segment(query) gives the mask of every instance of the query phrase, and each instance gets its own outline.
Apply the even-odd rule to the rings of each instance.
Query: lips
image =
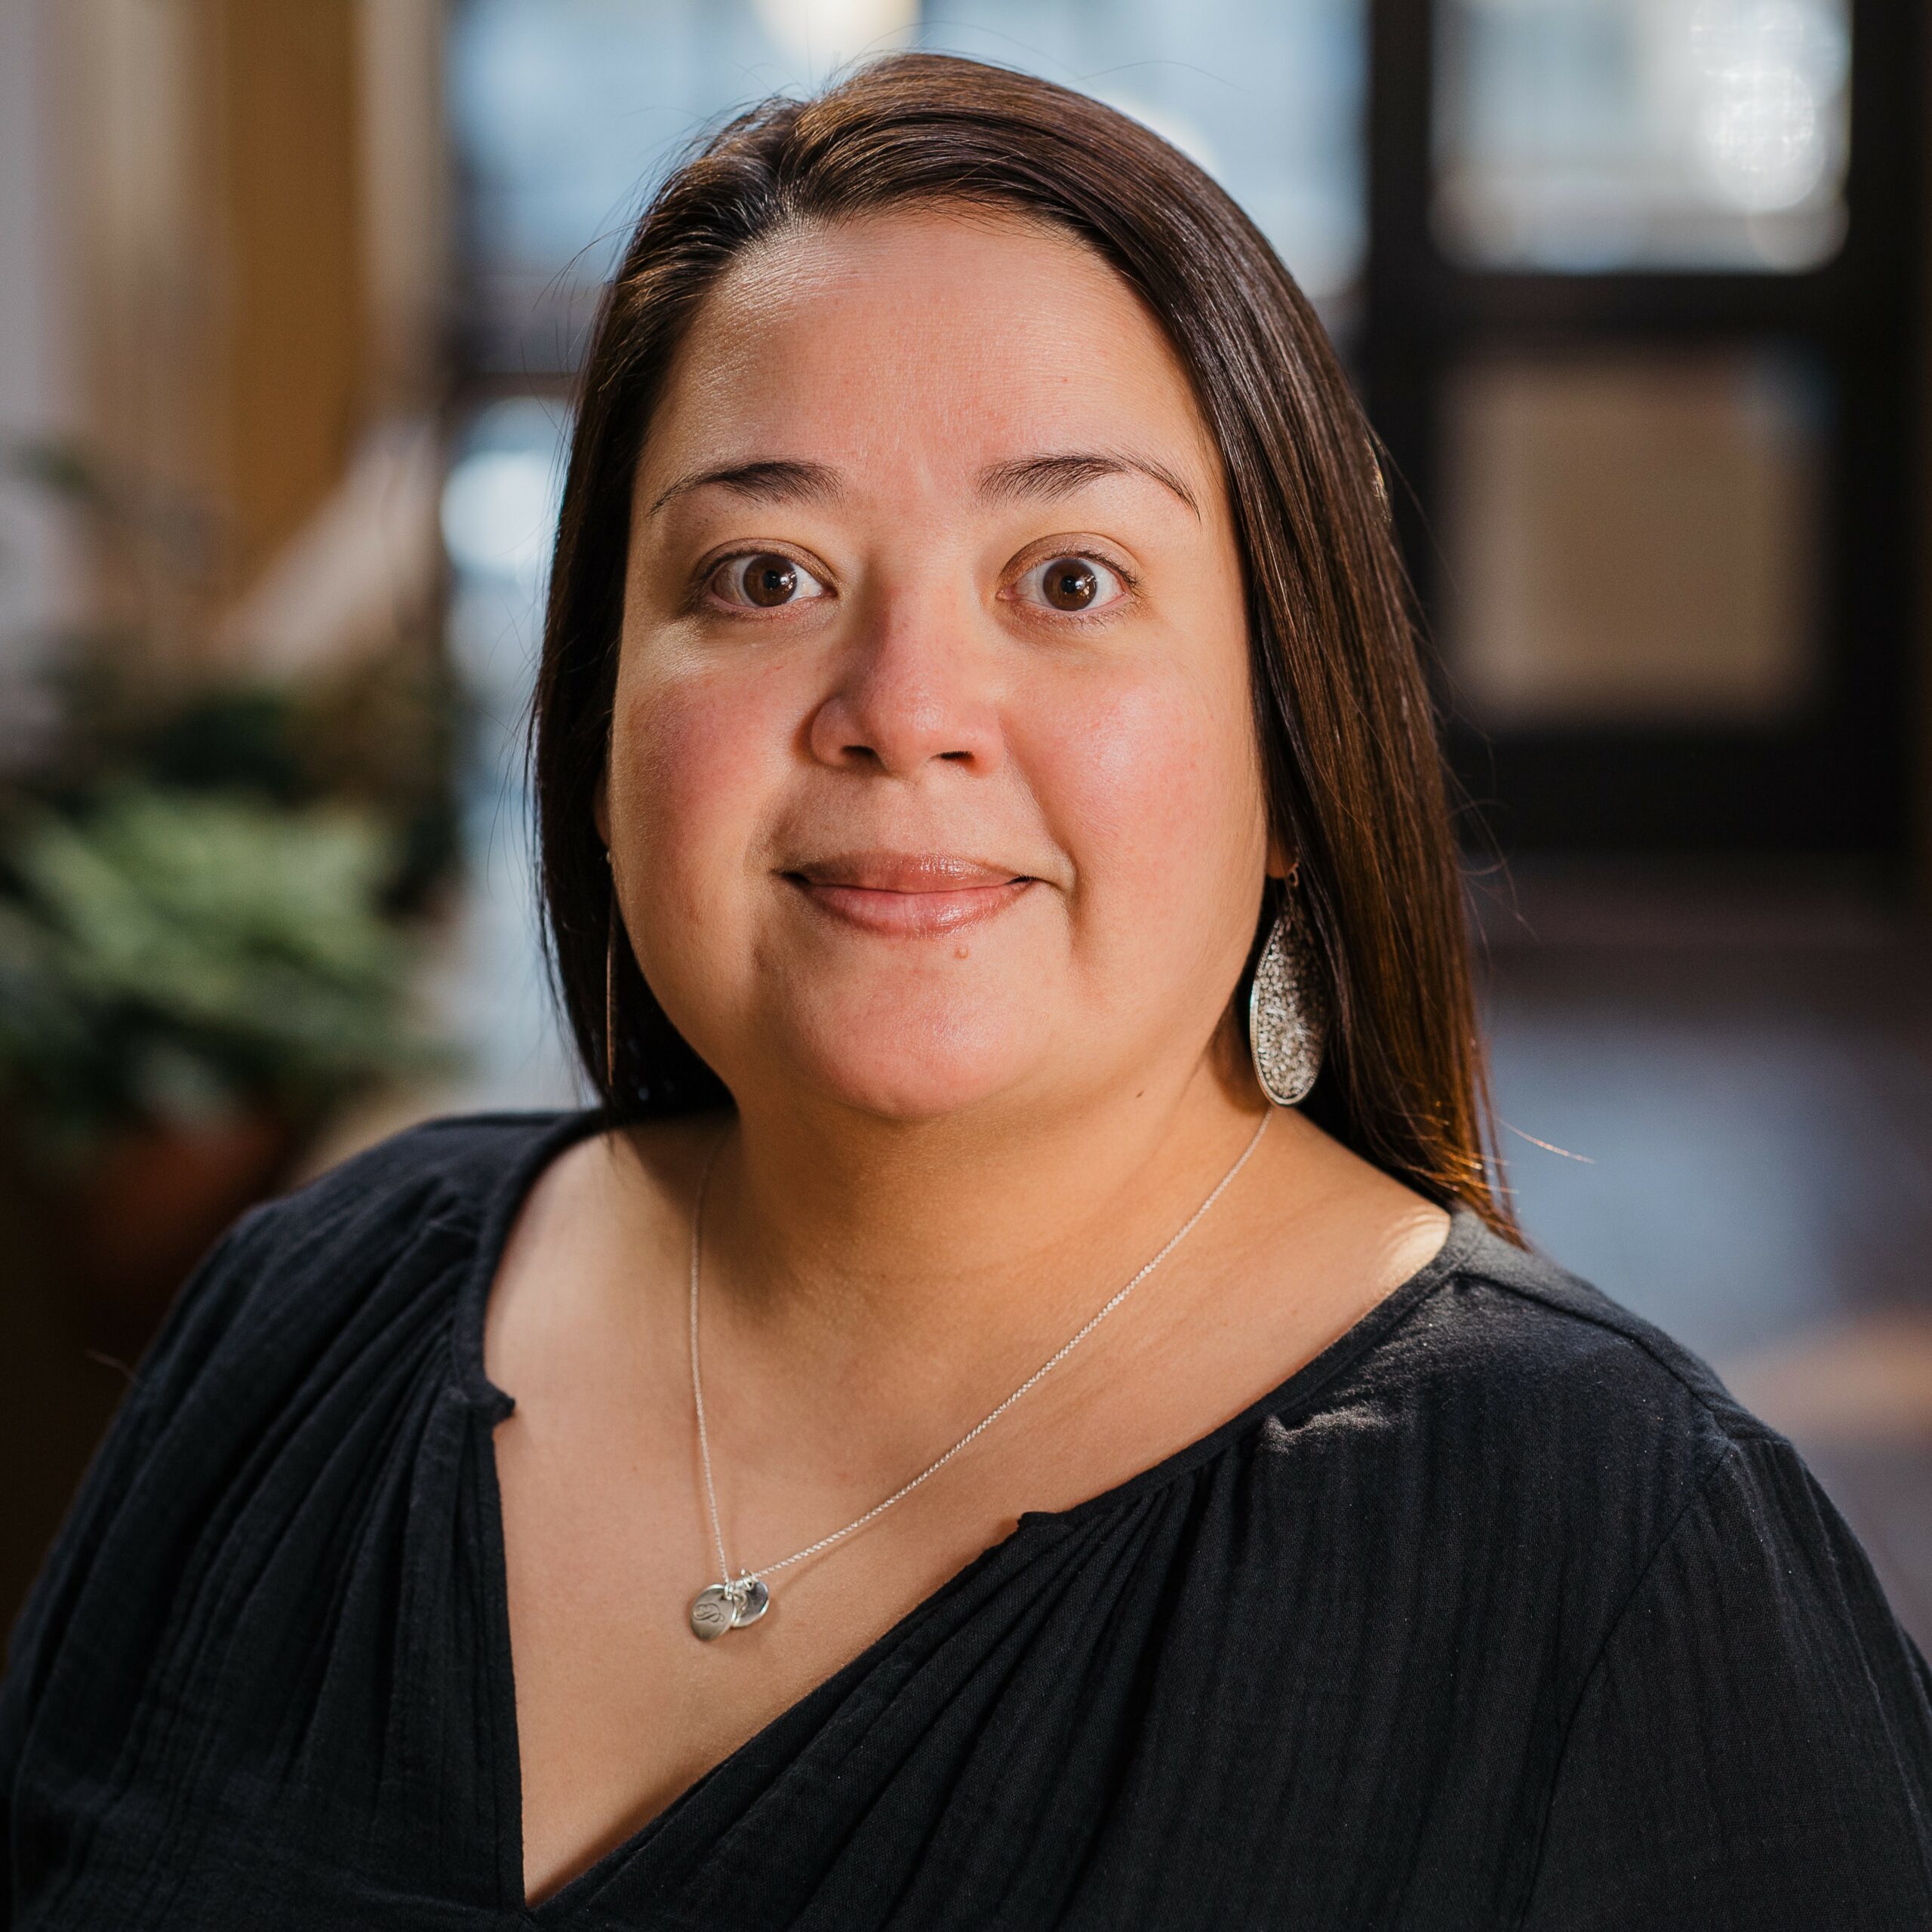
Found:
[[[809,862],[786,871],[783,876],[819,910],[849,925],[881,934],[918,937],[949,934],[996,915],[1024,894],[1037,881],[1008,867],[955,854],[875,851],[845,854]]]

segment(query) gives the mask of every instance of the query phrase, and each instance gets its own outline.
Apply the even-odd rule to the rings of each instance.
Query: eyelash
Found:
[[[1072,549],[1053,551],[1028,565],[1019,576],[1021,582],[1044,566],[1069,559],[1097,564],[1115,577],[1121,585],[1120,595],[1100,608],[1081,612],[1054,611],[1038,605],[1030,607],[1037,612],[1042,612],[1054,624],[1082,629],[1094,627],[1113,621],[1137,599],[1138,577],[1110,557],[1097,552]]]
[[[774,557],[795,564],[799,569],[823,583],[817,570],[789,552],[768,546],[745,549],[714,558],[696,573],[691,589],[691,608],[722,610],[735,617],[748,617],[755,620],[778,614],[791,606],[771,606],[765,612],[716,596],[708,607],[705,601],[714,580],[728,565],[761,557]]]
[[[1081,612],[1051,611],[1045,614],[1056,624],[1084,629],[1114,620],[1122,607],[1136,601],[1139,588],[1139,577],[1115,559],[1097,551],[1055,550],[1028,565],[1018,575],[1020,582],[1045,565],[1070,559],[1098,564],[1119,581],[1121,592],[1108,605],[1096,610]],[[784,551],[763,546],[728,553],[711,561],[695,574],[690,602],[692,610],[703,608],[712,583],[727,565],[762,556],[785,557],[817,580],[819,573]],[[722,609],[737,617],[760,617],[761,614],[751,608],[718,597],[710,608]],[[768,607],[773,616],[792,606]],[[1032,605],[1035,611],[1044,611],[1044,606]]]

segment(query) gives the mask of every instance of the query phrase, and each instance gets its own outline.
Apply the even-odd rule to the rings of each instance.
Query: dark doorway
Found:
[[[1458,775],[1504,851],[1904,854],[1908,836],[1915,423],[1922,48],[1919,9],[1884,0],[1687,0],[1667,9],[1626,0],[1375,0],[1371,35],[1370,254],[1359,365],[1371,413],[1398,471],[1392,493],[1432,638]]]

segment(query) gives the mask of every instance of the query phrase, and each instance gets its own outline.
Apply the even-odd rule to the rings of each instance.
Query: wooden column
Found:
[[[369,404],[370,330],[367,289],[361,0],[35,0],[51,9],[60,46],[48,70],[60,129],[51,160],[72,238],[69,251],[85,405],[74,434],[161,532],[144,555],[103,555],[97,601],[103,611],[192,648],[337,485]]]
[[[360,122],[355,0],[203,0],[208,18],[206,82],[216,139],[214,186],[224,285],[217,368],[217,476],[230,529],[225,589],[245,586],[324,500],[343,474],[365,405],[365,317],[360,232]]]

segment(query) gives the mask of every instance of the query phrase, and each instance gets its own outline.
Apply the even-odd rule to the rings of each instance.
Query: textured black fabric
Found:
[[[534,1910],[522,1904],[515,1712],[491,1430],[511,1406],[482,1371],[483,1305],[513,1211],[540,1170],[593,1115],[472,1116],[410,1131],[236,1224],[177,1302],[85,1483],[16,1633],[0,1712],[8,1924],[25,1928],[308,1928],[971,1927],[1542,1928],[1817,1932],[1932,1927],[1932,1681],[1850,1534],[1787,1441],[1740,1407],[1698,1360],[1583,1282],[1501,1241],[1463,1211],[1437,1259],[1282,1388],[1186,1450],[1069,1512],[1035,1514],[592,1869]]]

